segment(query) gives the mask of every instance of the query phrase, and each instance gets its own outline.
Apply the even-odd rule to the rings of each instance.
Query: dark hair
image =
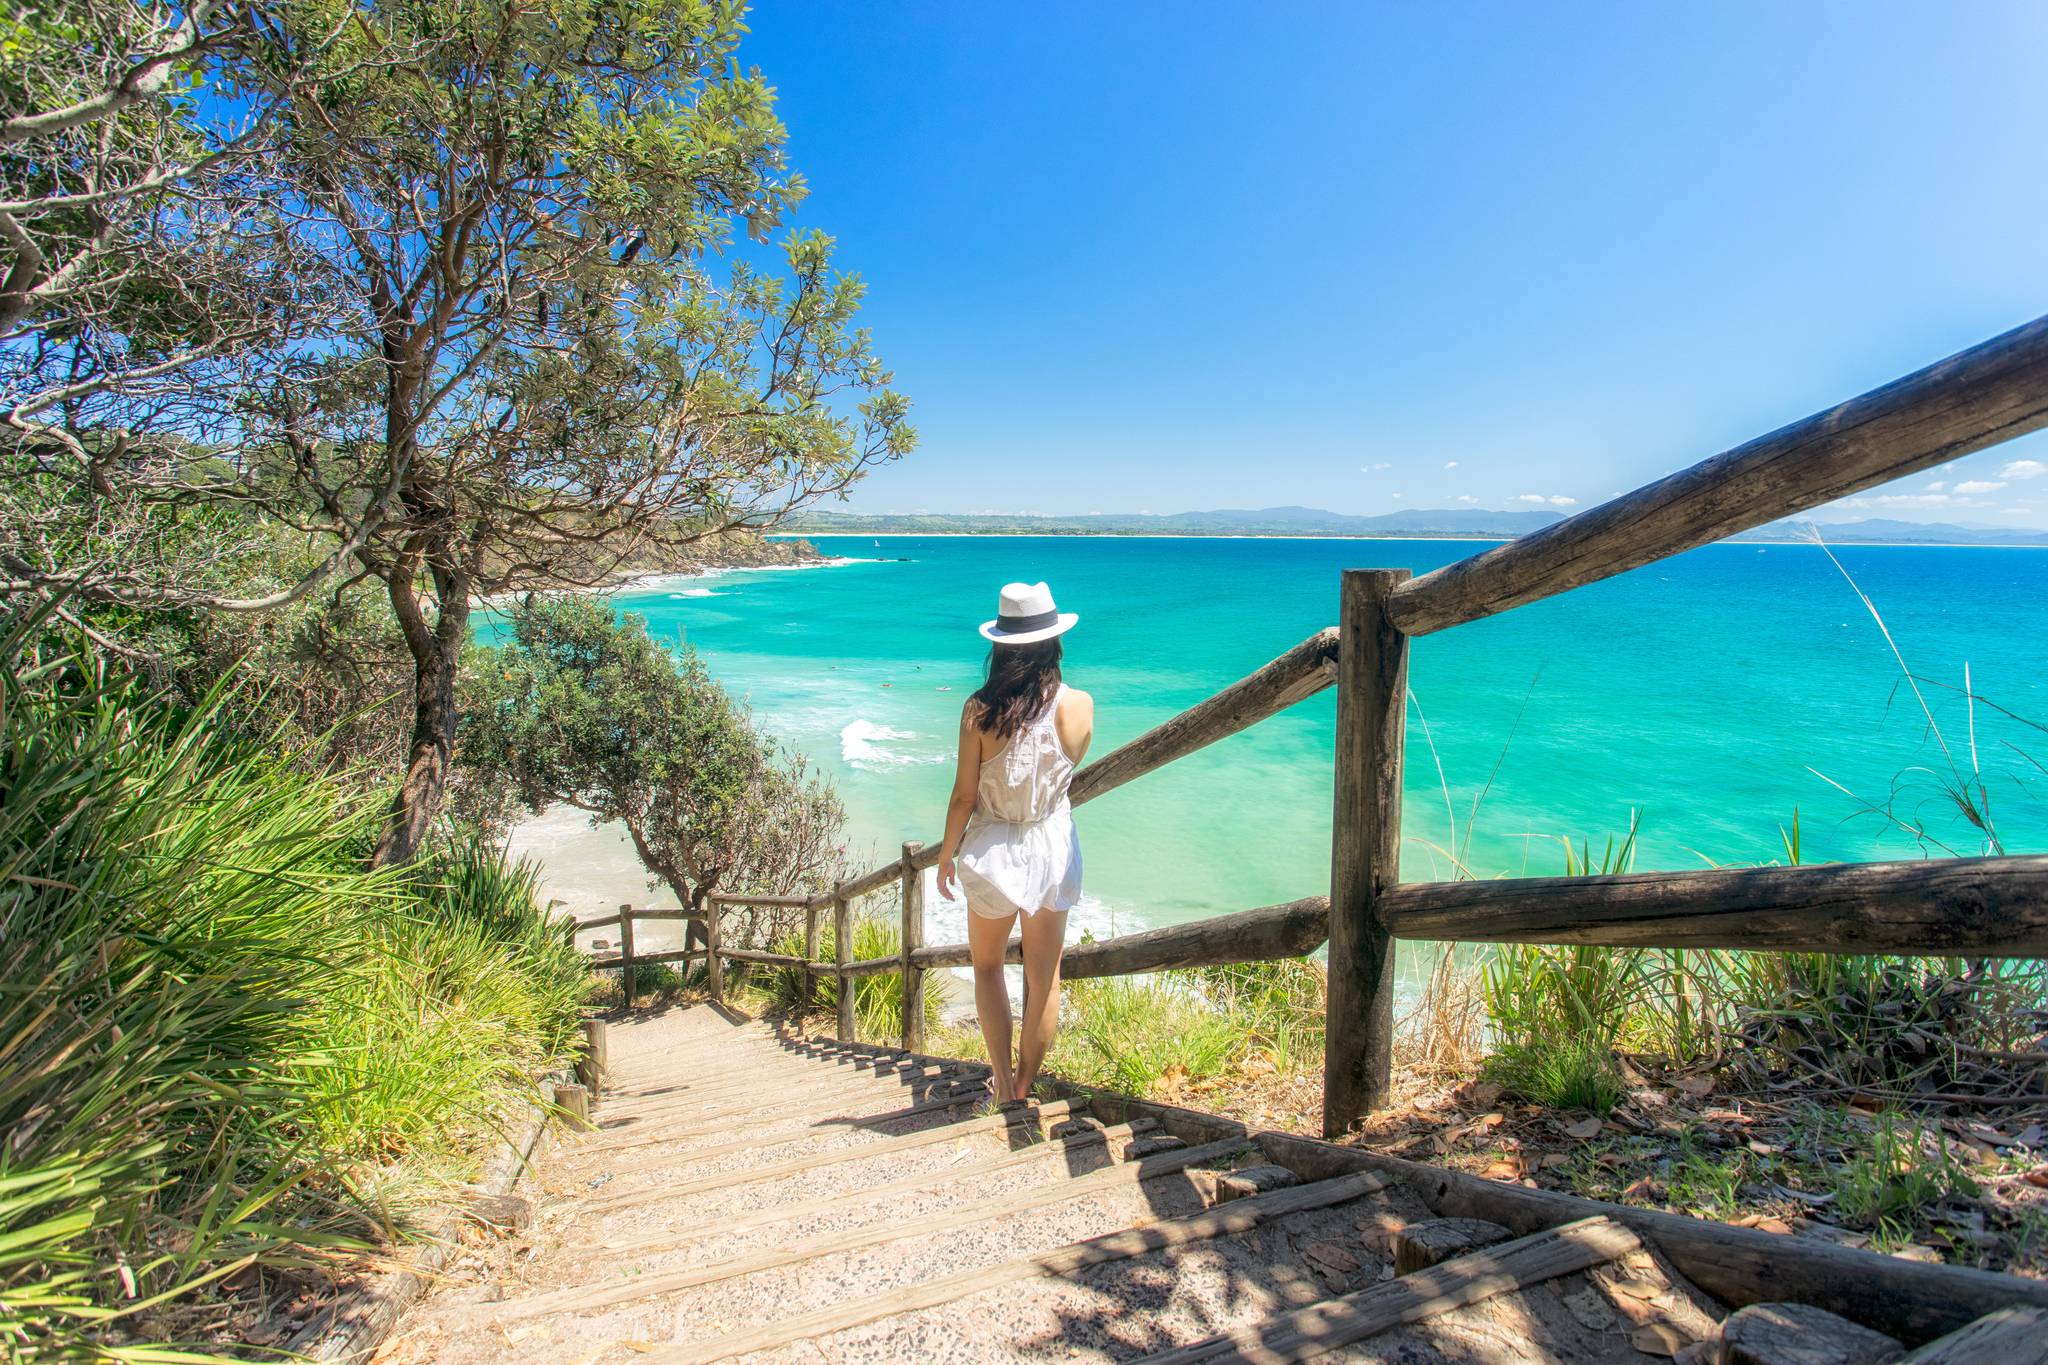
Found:
[[[1058,636],[1025,644],[997,644],[990,650],[984,684],[971,697],[979,705],[978,728],[1005,738],[1014,735],[1049,706],[1061,681],[1062,646]]]

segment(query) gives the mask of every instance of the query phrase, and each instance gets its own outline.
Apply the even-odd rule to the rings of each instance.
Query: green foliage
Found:
[[[315,1250],[382,1223],[378,1170],[390,1157],[451,1161],[502,1100],[504,1084],[551,1060],[573,1026],[573,954],[559,938],[548,944],[519,873],[467,849],[403,874],[363,870],[371,820],[349,785],[305,776],[288,752],[227,737],[209,707],[169,712],[131,683],[106,682],[76,658],[35,661],[17,652],[30,628],[14,637],[0,697],[0,1096],[0,1333],[21,1360],[103,1359],[100,1344],[154,1318],[157,1339],[200,1332],[183,1299],[242,1263],[304,1263]],[[165,1358],[139,1346],[126,1359]]]
[[[1976,1196],[1979,1188],[1962,1157],[1937,1127],[1928,1132],[1887,1112],[1879,1117],[1867,1148],[1850,1156],[1832,1180],[1837,1206],[1848,1223],[1903,1238],[1924,1225],[1927,1212],[1951,1195]]]
[[[796,967],[771,967],[747,972],[747,980],[772,1007],[795,1013],[810,1009],[826,1014],[837,1013],[840,982],[834,977],[813,977]],[[860,1038],[884,1041],[901,1038],[903,1020],[900,973],[883,973],[854,979],[855,1026]],[[902,943],[900,923],[879,917],[854,916],[850,961],[900,956]],[[800,957],[805,952],[802,930],[788,931],[770,943],[768,950]],[[927,988],[924,995],[925,1023],[928,1032],[938,1027],[942,999],[936,990]],[[821,960],[834,961],[836,937],[835,927],[828,922],[820,928]],[[815,995],[806,996],[806,979],[814,983]]]
[[[1485,1061],[1485,1074],[1492,1080],[1533,1103],[1560,1109],[1586,1109],[1603,1115],[1619,1103],[1625,1092],[1613,1048],[1593,1037],[1568,1035],[1556,1040],[1508,1046]]]
[[[1209,1002],[1232,1020],[1242,1039],[1242,1049],[1264,1054],[1281,1073],[1293,1073],[1321,1066],[1326,1032],[1327,974],[1323,964],[1306,958],[1191,968],[1188,975]]]
[[[1175,1094],[1181,1086],[1223,1077],[1256,1058],[1282,1073],[1296,1073],[1321,1066],[1324,976],[1319,963],[1291,961],[1168,971],[1131,977],[1091,978],[1063,983],[1061,1026],[1046,1064],[1049,1071],[1081,1084],[1111,1088],[1142,1097]],[[982,1057],[986,1050],[978,1028],[947,1031],[940,1048],[967,1056]]]
[[[1239,1019],[1219,1009],[1186,982],[1149,976],[1088,979],[1063,985],[1062,1028],[1047,1067],[1081,1084],[1098,1085],[1141,1096],[1154,1092],[1166,1079],[1202,1079],[1215,1076],[1244,1054],[1250,1039]]]
[[[514,803],[536,810],[559,800],[626,826],[647,869],[667,882],[684,905],[697,905],[715,889],[784,894],[823,889],[837,868],[844,811],[830,789],[796,756],[785,755],[755,730],[744,711],[715,683],[693,651],[670,651],[649,637],[641,617],[618,618],[607,602],[584,595],[526,599],[510,611],[506,644],[472,652],[463,680],[469,717],[461,744],[467,802],[491,815]],[[731,946],[750,946],[739,922]]]

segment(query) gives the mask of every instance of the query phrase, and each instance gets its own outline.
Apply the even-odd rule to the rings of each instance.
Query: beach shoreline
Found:
[[[810,529],[801,531],[768,533],[764,539],[899,539],[1202,540],[1345,542],[1391,542],[1505,544],[1527,537],[1468,535],[1387,534],[1367,536],[1319,534],[1263,533],[1037,531],[837,531]],[[1828,549],[1895,549],[2048,550],[2048,544],[1998,544],[1920,541],[1827,541]],[[1715,545],[1770,547],[1814,546],[1814,541],[1804,539],[1762,540],[1731,538],[1709,543]]]

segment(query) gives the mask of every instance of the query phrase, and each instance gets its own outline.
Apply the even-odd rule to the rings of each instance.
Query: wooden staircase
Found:
[[[1723,1311],[1622,1223],[1597,1215],[1514,1240],[1489,1224],[1439,1219],[1413,1190],[1381,1171],[1304,1180],[1242,1138],[1192,1143],[1166,1135],[1151,1118],[1107,1122],[1076,1100],[995,1111],[976,1067],[803,1037],[707,1008],[687,1008],[611,1026],[609,1084],[590,1131],[565,1136],[540,1158],[527,1189],[538,1208],[523,1233],[501,1238],[476,1230],[440,1285],[377,1355],[384,1362],[548,1362],[1144,1360],[1607,1361],[1717,1360]],[[1859,1345],[1852,1324],[1822,1314],[1823,1323],[1762,1324]],[[1813,1360],[1888,1360],[1889,1339],[1871,1336],[1868,1351]]]

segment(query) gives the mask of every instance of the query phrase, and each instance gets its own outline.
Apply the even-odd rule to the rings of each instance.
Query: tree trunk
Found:
[[[415,665],[414,719],[405,776],[390,805],[387,823],[373,855],[373,866],[407,863],[417,855],[442,807],[451,771],[457,721],[456,682],[470,611],[466,585],[456,581],[443,588],[436,619],[429,630],[412,582],[386,581]]]

